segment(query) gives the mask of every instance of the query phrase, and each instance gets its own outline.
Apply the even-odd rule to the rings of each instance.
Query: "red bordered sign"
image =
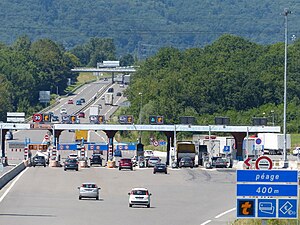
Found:
[[[273,163],[271,159],[269,157],[265,156],[263,156],[259,157],[256,161],[255,166],[257,170],[264,169],[266,169],[271,170],[273,165]]]
[[[34,114],[32,118],[33,122],[42,122],[43,118],[43,115],[41,114]]]

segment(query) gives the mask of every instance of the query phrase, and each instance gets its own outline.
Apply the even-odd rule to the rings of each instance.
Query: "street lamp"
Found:
[[[140,97],[141,95],[140,102],[140,106],[139,119],[139,123],[142,124],[142,99],[143,93],[141,92],[139,92]],[[139,137],[139,143],[141,143],[141,135],[142,137],[141,132],[140,130]]]
[[[274,110],[271,110],[272,118],[272,126],[275,126],[275,114]]]
[[[291,14],[291,11],[286,8],[286,10],[285,8],[283,14],[285,17],[285,53],[284,72],[284,112],[283,124],[284,142],[283,150],[284,162],[284,168],[286,168],[288,167],[287,154],[287,146],[286,127],[286,119],[287,101],[287,55],[288,29],[288,15]]]

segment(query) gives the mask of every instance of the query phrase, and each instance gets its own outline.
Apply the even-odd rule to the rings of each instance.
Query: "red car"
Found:
[[[128,169],[133,170],[133,164],[130,158],[122,158],[119,162],[119,170],[124,169]]]
[[[78,115],[79,118],[85,118],[85,113],[83,112],[79,112]]]
[[[69,99],[68,102],[68,104],[73,104],[73,100],[71,99]]]

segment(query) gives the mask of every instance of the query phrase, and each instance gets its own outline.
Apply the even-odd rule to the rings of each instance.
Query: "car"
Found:
[[[124,88],[125,87],[124,84],[120,84],[119,87]]]
[[[68,102],[68,104],[73,104],[74,103],[72,99],[69,99]]]
[[[99,109],[102,109],[102,104],[98,104]]]
[[[167,174],[167,168],[166,164],[162,163],[157,163],[154,167],[153,171],[154,175],[156,172],[161,172]]]
[[[109,93],[113,93],[114,92],[114,88],[109,88],[107,92]]]
[[[300,155],[300,147],[296,147],[293,151],[292,154],[295,156]]]
[[[101,155],[97,154],[95,154],[91,156],[90,159],[90,166],[97,165],[102,166],[102,159]]]
[[[85,103],[85,98],[82,98],[80,99],[81,103]]]
[[[64,171],[69,170],[69,169],[78,171],[78,161],[77,159],[67,158],[64,163]]]
[[[101,188],[96,185],[98,184],[92,183],[83,183],[79,188],[78,186],[79,192],[79,200],[81,200],[83,198],[96,198],[94,199],[99,200],[99,191]]]
[[[133,188],[129,194],[128,192],[129,198],[129,207],[132,207],[134,205],[144,205],[148,207],[146,208],[150,208],[151,203],[150,199],[151,201],[150,196],[153,194],[149,193],[149,192],[147,188]]]
[[[121,92],[117,92],[116,96],[122,96],[122,93]]]
[[[72,153],[70,154],[69,154],[68,158],[71,159],[78,159],[78,154],[76,153]]]
[[[78,115],[79,118],[85,118],[85,113],[83,112],[79,112]]]
[[[210,166],[217,168],[226,168],[228,164],[227,160],[225,158],[219,157],[212,157],[212,165]]]
[[[119,165],[119,170],[124,169],[128,169],[133,170],[133,164],[130,158],[122,158],[121,160],[120,158]]]
[[[60,114],[67,114],[67,109],[65,108],[61,108],[60,110]]]
[[[77,100],[76,103],[76,105],[82,105],[82,101],[81,100]]]
[[[104,94],[102,97],[101,95],[101,100],[104,100],[105,98]]]
[[[154,152],[151,150],[144,150],[144,155],[145,157],[150,156],[154,156]]]
[[[149,166],[147,167],[153,167],[158,163],[160,162],[160,158],[156,156],[151,156],[148,161],[147,165]]]
[[[104,81],[108,81],[108,78],[104,78]]]
[[[46,167],[46,160],[44,156],[39,156],[37,155],[33,157],[32,161],[32,165],[33,167],[38,166],[42,166]]]
[[[194,163],[192,159],[189,157],[184,157],[180,159],[179,164],[179,168],[186,167],[194,168],[192,167],[194,167]]]
[[[13,140],[13,135],[12,131],[7,131],[5,135],[5,140]]]

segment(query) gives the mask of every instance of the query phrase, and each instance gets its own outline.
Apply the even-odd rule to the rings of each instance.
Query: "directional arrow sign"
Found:
[[[251,158],[247,158],[244,162],[244,164],[248,167],[252,166],[251,165],[250,160],[251,162]]]

